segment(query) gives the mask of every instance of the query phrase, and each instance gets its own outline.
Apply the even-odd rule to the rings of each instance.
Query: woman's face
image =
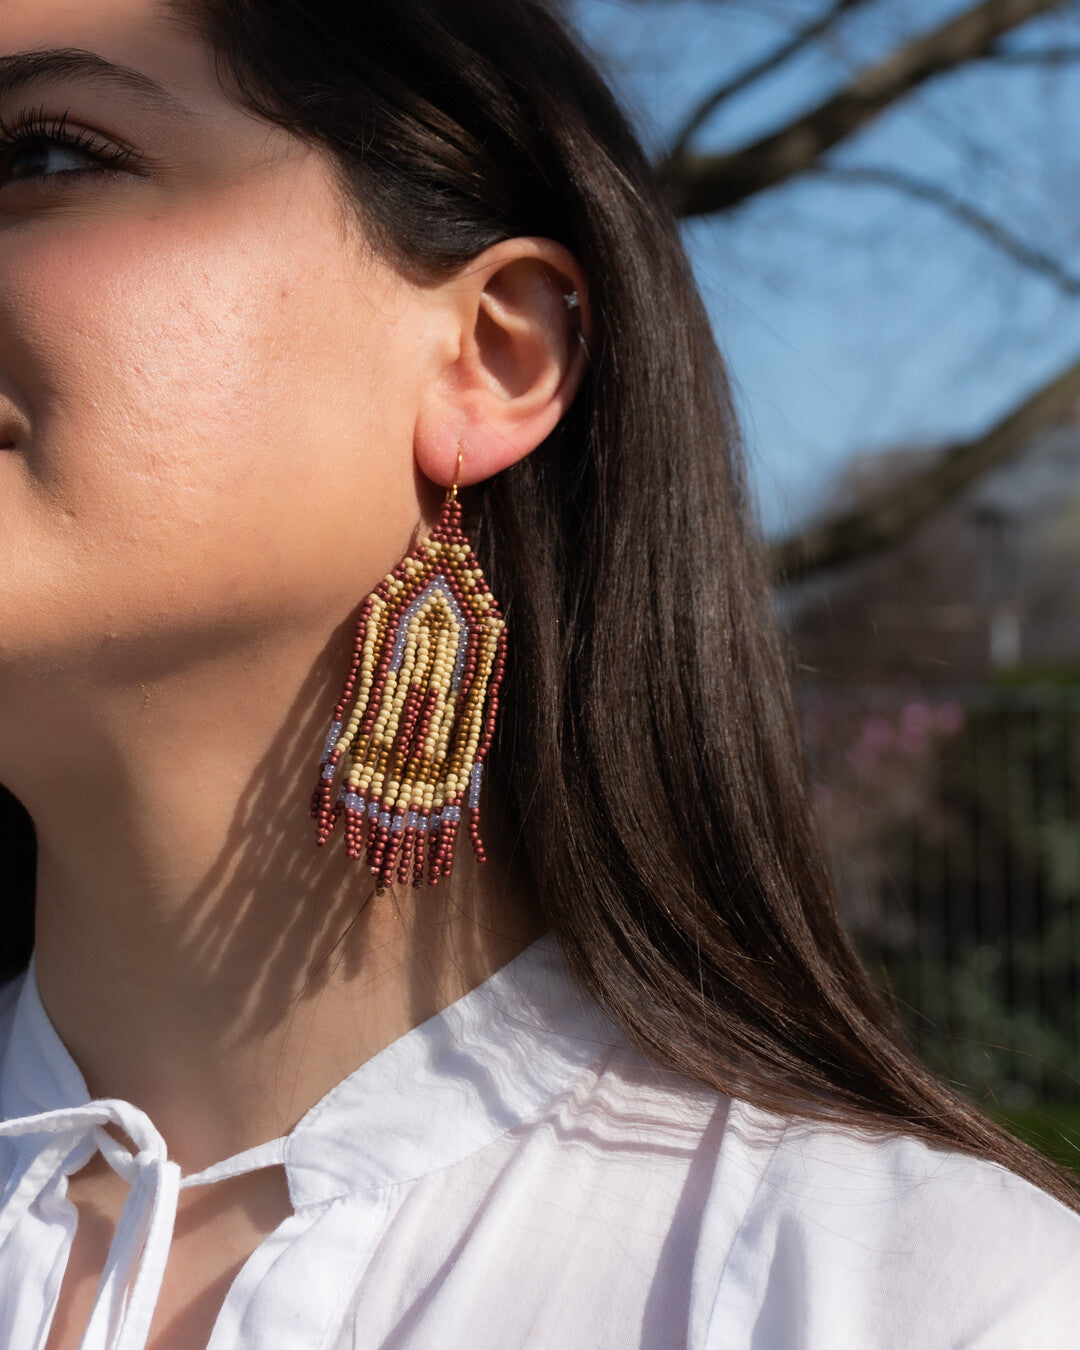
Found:
[[[348,230],[328,166],[318,153],[233,104],[216,82],[211,52],[148,0],[0,0],[0,120],[15,136],[33,113],[34,138],[0,148],[0,696],[25,695],[56,682],[146,679],[284,634],[326,634],[405,551],[420,511],[411,450],[417,409],[424,399],[425,300]],[[54,58],[29,63],[26,52],[91,52],[102,70],[63,70]],[[158,94],[104,68],[105,61],[129,68],[163,88]],[[83,149],[55,142],[60,118]]]

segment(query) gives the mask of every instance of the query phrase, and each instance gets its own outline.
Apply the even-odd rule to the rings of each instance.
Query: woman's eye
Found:
[[[36,114],[32,114],[30,119],[12,128],[0,123],[0,190],[13,183],[56,185],[87,174],[96,175],[117,171],[131,156],[133,152],[120,146],[101,145],[92,133],[65,127],[66,115],[54,123]]]
[[[51,142],[37,140],[24,142],[0,153],[0,187],[8,182],[31,178],[52,176],[59,173],[70,173],[85,170],[88,164],[93,162],[93,157],[89,152],[61,142]]]

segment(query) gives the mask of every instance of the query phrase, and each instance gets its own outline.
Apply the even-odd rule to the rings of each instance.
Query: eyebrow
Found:
[[[27,85],[43,80],[70,79],[135,93],[173,112],[190,112],[189,108],[171,92],[138,70],[112,62],[93,52],[78,48],[48,48],[0,55],[0,98],[19,92]]]

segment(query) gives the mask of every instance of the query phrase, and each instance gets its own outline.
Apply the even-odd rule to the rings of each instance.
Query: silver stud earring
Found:
[[[580,299],[578,291],[575,289],[570,292],[563,295],[563,299],[568,311],[580,310]],[[577,338],[585,354],[587,359],[591,361],[591,354],[584,333],[579,329],[577,332]]]

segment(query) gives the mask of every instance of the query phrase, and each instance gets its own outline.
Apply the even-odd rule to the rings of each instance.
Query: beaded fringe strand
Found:
[[[451,873],[453,853],[463,806],[467,808],[471,841],[478,863],[486,860],[479,832],[479,801],[483,762],[492,738],[505,659],[506,626],[461,526],[461,504],[452,490],[431,533],[386,576],[365,602],[358,621],[350,670],[333,716],[311,802],[311,817],[317,821],[317,844],[323,845],[344,813],[346,850],[350,858],[364,857],[379,886],[410,881],[433,886]],[[343,780],[335,793],[334,776],[344,762]]]

